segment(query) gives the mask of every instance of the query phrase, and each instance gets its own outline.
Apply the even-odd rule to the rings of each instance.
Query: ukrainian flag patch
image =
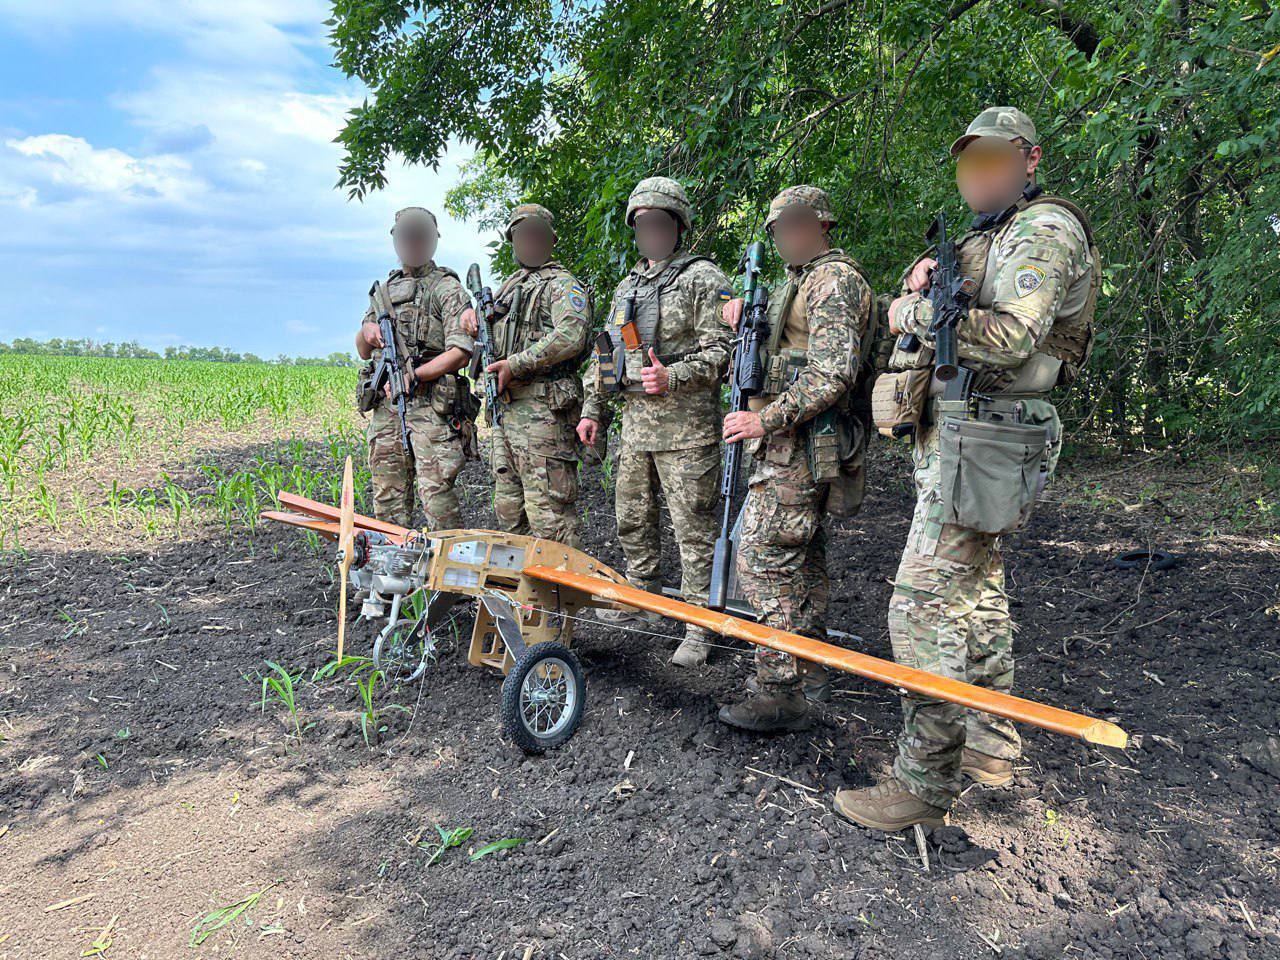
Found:
[[[723,301],[728,301],[732,299],[732,291],[727,289],[721,289],[719,292],[719,298]]]

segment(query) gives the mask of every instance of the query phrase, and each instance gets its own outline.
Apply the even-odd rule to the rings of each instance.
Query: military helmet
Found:
[[[542,220],[551,229],[553,238],[555,237],[554,216],[549,209],[539,204],[533,203],[524,203],[513,207],[509,213],[504,233],[505,240],[510,241],[513,228],[520,222],[530,218]]]
[[[692,221],[693,211],[684,188],[678,181],[665,177],[658,176],[646,178],[639,182],[629,196],[625,217],[626,226],[634,226],[635,211],[640,208],[652,208],[665,210],[674,215],[685,230],[690,230]]]
[[[395,224],[391,230],[392,235],[402,222],[410,228],[416,226],[420,227],[429,222],[438,233],[438,225],[435,215],[428,209],[418,206],[410,206],[398,210],[395,215]]]
[[[795,206],[806,206],[813,210],[819,220],[834,224],[838,222],[827,192],[821,188],[809,185],[796,185],[784,189],[771,201],[765,223],[766,229],[774,223],[785,209]]]
[[[1029,145],[1036,145],[1039,141],[1034,123],[1028,115],[1016,107],[1008,106],[995,106],[983,110],[969,125],[964,135],[956,139],[951,146],[950,153],[955,156],[974,139],[981,137],[993,137],[1009,141],[1021,139]]]

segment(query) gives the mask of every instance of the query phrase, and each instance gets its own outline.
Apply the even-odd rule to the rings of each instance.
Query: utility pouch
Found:
[[[988,534],[1004,534],[1020,529],[1029,521],[1036,501],[1040,470],[1048,439],[1045,427],[1008,421],[996,422],[971,419],[944,413],[939,424],[939,456],[943,522]]]
[[[374,387],[373,377],[377,362],[370,360],[360,368],[357,384],[357,407],[360,413],[368,413],[377,407],[381,399],[381,393]]]
[[[444,374],[430,383],[430,405],[433,412],[444,419],[451,419],[453,415],[456,396],[458,390],[457,379],[453,374]]]
[[[832,408],[815,418],[808,441],[809,462],[814,481],[827,485],[825,511],[836,519],[846,519],[858,514],[865,497],[865,452],[867,433],[863,423],[848,412]]]
[[[906,350],[903,346],[904,336],[899,336],[893,343],[893,347],[889,357],[887,369],[891,371],[902,371],[914,369],[932,369],[934,361],[934,348],[917,341],[917,349],[913,351]]]
[[[575,377],[567,377],[548,383],[546,396],[549,409],[554,412],[558,413],[581,408],[583,393],[580,381]]]
[[[932,368],[925,368],[882,374],[876,380],[872,390],[871,403],[872,418],[879,433],[883,436],[896,439],[911,436],[920,423],[926,407],[932,374]]]

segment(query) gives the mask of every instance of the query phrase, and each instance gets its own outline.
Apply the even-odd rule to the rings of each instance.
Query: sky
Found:
[[[436,260],[464,274],[471,261],[486,263],[487,247],[496,238],[445,215],[442,200],[471,151],[450,149],[438,170],[392,161],[386,188],[355,202],[334,187],[341,150],[333,141],[347,113],[367,92],[332,66],[324,25],[330,7],[320,0],[0,0],[0,342],[19,337],[137,341],[156,350],[172,345],[218,346],[261,355],[321,356],[351,349],[371,283],[396,265],[389,230],[397,208],[424,205],[440,218],[441,240]]]

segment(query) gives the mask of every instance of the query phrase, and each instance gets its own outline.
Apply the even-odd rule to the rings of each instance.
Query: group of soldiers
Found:
[[[688,248],[694,212],[681,183],[650,176],[632,190],[625,214],[641,258],[615,290],[604,327],[622,347],[613,355],[593,352],[593,302],[585,286],[554,258],[555,218],[540,204],[522,204],[512,209],[503,235],[519,268],[497,290],[487,377],[495,378],[501,413],[487,440],[496,515],[503,529],[581,546],[577,467],[581,450],[598,450],[613,413],[618,411],[615,487],[617,529],[632,584],[660,593],[659,490],[666,503],[680,552],[683,598],[706,604],[717,525],[722,445],[745,442],[754,459],[742,516],[736,570],[743,593],[764,624],[821,639],[827,638],[826,514],[846,515],[861,501],[863,425],[852,406],[876,339],[876,301],[861,266],[829,240],[838,217],[825,190],[804,184],[783,189],[771,203],[764,226],[787,270],[770,299],[769,336],[763,350],[764,388],[744,410],[723,414],[720,397],[744,305],[717,264]],[[1041,192],[1035,180],[1042,153],[1033,121],[1015,107],[985,109],[951,147],[959,190],[975,216],[956,253],[975,294],[956,330],[959,358],[978,386],[962,415],[982,421],[1015,410],[1017,422],[1044,426],[1044,451],[1031,466],[1031,504],[1055,468],[1062,431],[1048,391],[1072,380],[1088,357],[1100,266],[1086,217],[1073,203]],[[439,230],[431,212],[414,206],[398,212],[392,233],[400,265],[386,281],[401,356],[408,357],[410,454],[388,402],[373,409],[367,432],[377,518],[409,526],[415,484],[429,530],[462,526],[454,481],[465,462],[466,430],[456,417],[457,397],[470,386],[459,372],[475,350],[478,318],[456,274],[433,261]],[[940,389],[925,376],[913,450],[916,506],[887,615],[894,656],[906,665],[1007,692],[1013,683],[1012,632],[998,532],[965,526],[943,485],[956,482],[940,451]],[[881,830],[941,824],[967,777],[993,787],[1010,781],[1021,743],[1010,721],[908,693],[903,697],[904,725],[892,770],[875,787],[837,792],[835,810],[858,824]],[[824,669],[760,646],[744,699],[720,709],[720,721],[750,731],[792,730],[805,726],[811,702],[830,696]],[[923,366],[937,334],[928,290],[936,263],[931,251],[909,266],[887,311],[888,334],[899,339],[890,370]],[[689,669],[706,663],[710,637],[691,625],[671,661]],[[384,345],[373,307],[357,335],[357,351],[368,360]],[[638,610],[601,610],[600,619],[645,625],[657,616]],[[902,360],[908,338],[926,350]],[[840,425],[827,443],[826,423]]]

